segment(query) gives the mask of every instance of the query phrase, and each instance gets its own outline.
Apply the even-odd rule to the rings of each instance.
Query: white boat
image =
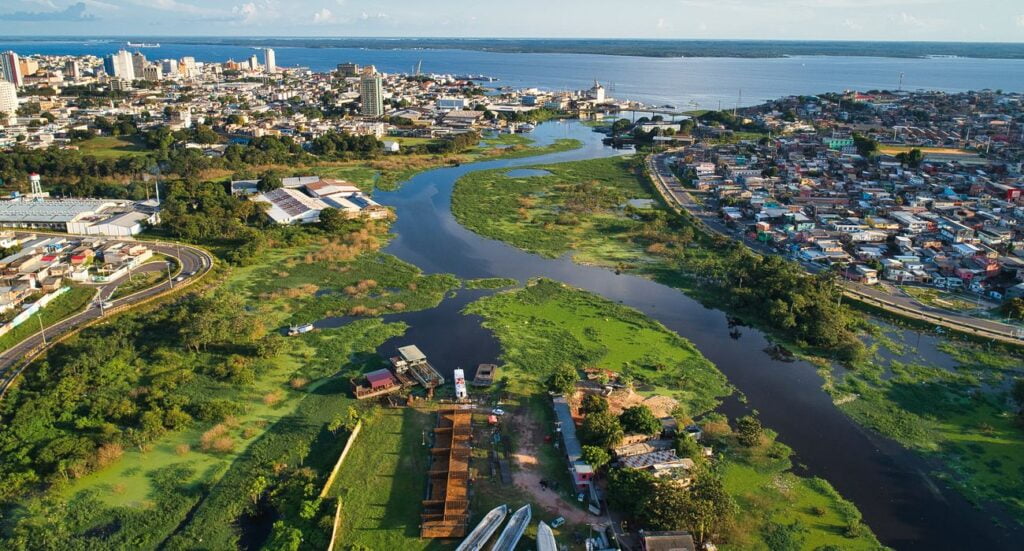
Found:
[[[540,521],[538,526],[537,539],[537,551],[558,551],[557,543],[552,530],[549,525],[542,521]]]
[[[480,522],[455,550],[458,551],[480,551],[486,543],[497,530],[506,517],[508,509],[507,505],[504,504],[491,510]]]
[[[459,368],[453,371],[456,399],[466,399],[468,396],[467,386],[465,380],[463,369]]]
[[[290,327],[288,333],[289,336],[294,336],[309,332],[313,330],[314,328],[313,324],[303,324],[305,325],[293,326]]]
[[[531,520],[531,508],[528,503],[515,512],[493,546],[491,547],[491,551],[513,551],[524,533]]]

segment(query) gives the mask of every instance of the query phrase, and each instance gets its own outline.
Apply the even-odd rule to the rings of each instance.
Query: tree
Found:
[[[606,412],[610,409],[607,400],[602,396],[594,394],[589,394],[583,397],[580,411],[586,415],[602,412]]]
[[[582,460],[592,467],[595,470],[599,470],[605,465],[610,462],[611,458],[609,453],[603,449],[595,446],[584,445],[582,448]]]
[[[641,404],[626,409],[622,413],[619,419],[624,430],[630,433],[651,435],[652,436],[659,434],[662,430],[662,426],[660,422],[653,414],[648,406]]]
[[[1009,317],[1024,320],[1024,297],[1017,297],[1008,300],[1003,304],[1002,309],[1003,313]]]
[[[1015,379],[1011,393],[1012,397],[1023,413],[1024,411],[1024,377],[1019,377]]]
[[[588,444],[607,449],[614,447],[620,443],[624,435],[623,429],[618,418],[609,412],[600,412],[586,416],[581,426],[580,435],[582,440]]]
[[[682,525],[693,535],[700,547],[709,541],[710,537],[729,521],[735,512],[736,504],[730,495],[726,492],[722,479],[707,470],[696,473],[694,483],[690,486],[689,499],[682,516]]]
[[[643,526],[652,530],[664,531],[681,530],[685,528],[685,520],[691,504],[688,490],[671,481],[664,481],[658,480],[653,486],[649,495],[643,501],[638,510],[638,516]]]
[[[873,139],[854,133],[853,138],[854,144],[859,154],[864,157],[868,157],[878,150],[878,143]]]
[[[564,395],[571,395],[575,390],[575,386],[579,379],[579,375],[576,369],[572,366],[563,364],[554,371],[548,380],[548,388],[553,392]]]
[[[751,447],[759,444],[763,434],[763,429],[761,424],[754,416],[748,415],[740,418],[737,422],[738,441],[745,446]]]
[[[261,475],[252,480],[248,488],[248,494],[254,505],[258,502],[260,498],[269,485],[268,479]]]
[[[617,468],[608,473],[608,501],[612,507],[629,517],[636,517],[641,505],[648,497],[655,483],[656,479],[646,471],[635,469]]]
[[[803,544],[806,537],[807,528],[797,520],[790,524],[784,524],[771,521],[763,530],[763,538],[769,549],[776,551],[799,551],[803,548]]]
[[[338,209],[332,208],[323,208],[319,214],[319,221],[324,230],[334,233],[345,227],[345,218]]]
[[[280,175],[273,171],[266,171],[261,176],[258,183],[258,188],[260,192],[265,192],[280,188],[283,184]]]
[[[703,447],[692,437],[684,433],[677,436],[674,443],[674,448],[677,452],[677,456],[683,458],[690,458],[695,460],[703,455]]]

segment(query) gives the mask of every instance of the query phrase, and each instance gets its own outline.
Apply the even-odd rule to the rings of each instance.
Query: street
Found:
[[[208,253],[198,248],[184,245],[156,242],[144,242],[155,252],[175,259],[179,265],[178,273],[168,274],[168,278],[153,286],[124,297],[110,300],[118,286],[129,280],[127,275],[113,282],[97,286],[97,296],[85,310],[53,324],[0,353],[0,399],[5,394],[7,389],[34,358],[47,348],[44,344],[44,336],[47,345],[86,323],[108,314],[108,310],[120,311],[177,287],[190,284],[204,275],[212,268],[213,260]],[[139,267],[135,273],[167,269],[167,262],[150,262]],[[103,303],[110,303],[110,307],[104,307]],[[182,281],[174,281],[180,275]],[[31,232],[41,234],[45,232]]]

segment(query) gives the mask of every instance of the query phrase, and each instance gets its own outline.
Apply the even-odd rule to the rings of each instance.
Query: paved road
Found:
[[[90,321],[106,315],[108,310],[120,311],[154,296],[174,288],[192,283],[212,268],[213,259],[207,252],[191,246],[159,242],[142,242],[155,252],[176,259],[179,267],[177,271],[156,285],[126,296],[109,300],[119,286],[129,280],[127,275],[110,283],[97,286],[97,295],[84,311],[53,324],[0,353],[0,398],[23,370],[44,348],[44,337],[47,344]],[[133,273],[167,270],[167,262],[151,262],[138,267]],[[40,235],[44,232],[32,232]],[[103,305],[109,302],[109,308]],[[64,236],[68,234],[54,234]]]
[[[982,319],[943,309],[921,305],[911,297],[891,294],[880,289],[855,282],[843,281],[845,296],[890,312],[976,336],[1020,344],[1024,341],[1024,332],[1018,327],[996,321]],[[662,154],[649,155],[645,160],[647,171],[663,199],[678,210],[687,212],[702,223],[709,230],[727,237],[739,240],[753,250],[762,254],[780,254],[766,244],[746,239],[742,232],[730,228],[712,211],[707,210],[693,195],[667,166],[668,154],[672,151]],[[824,269],[821,265],[800,262],[811,273]]]

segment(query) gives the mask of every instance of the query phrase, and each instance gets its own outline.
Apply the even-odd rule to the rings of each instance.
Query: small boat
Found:
[[[456,398],[460,400],[468,398],[468,393],[463,369],[454,369],[453,374]]]
[[[543,521],[540,521],[538,527],[536,542],[537,542],[537,551],[558,551],[557,543],[554,537],[553,531],[549,525]]]
[[[491,551],[513,551],[524,533],[531,520],[531,508],[528,503],[515,512],[493,546],[491,547]]]
[[[307,324],[296,326],[290,326],[288,333],[289,336],[294,336],[306,333],[312,331],[314,328],[313,324],[307,322]]]
[[[526,123],[518,127],[517,131],[523,133],[528,133],[533,131],[537,128],[534,124]]]
[[[161,47],[159,43],[139,43],[127,42],[127,47],[142,48],[157,48]]]
[[[480,522],[455,550],[458,551],[480,551],[486,543],[497,530],[506,517],[508,509],[507,505],[502,504],[488,512]]]

